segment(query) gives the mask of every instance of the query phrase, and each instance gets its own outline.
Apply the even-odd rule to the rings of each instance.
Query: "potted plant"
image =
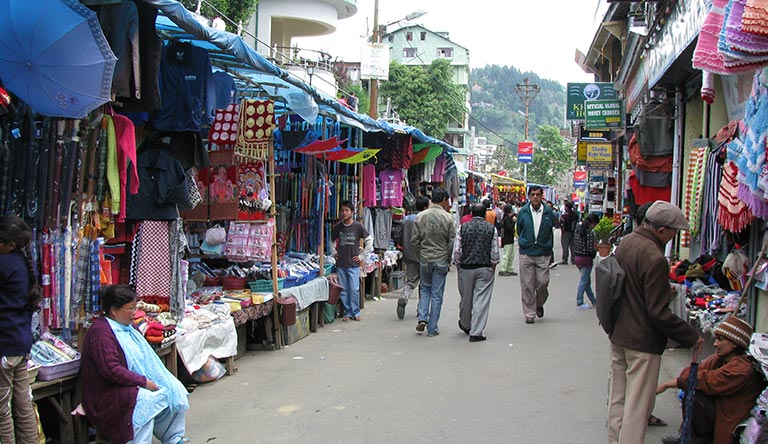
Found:
[[[599,220],[599,221],[594,228],[595,240],[597,241],[596,248],[601,256],[605,257],[609,255],[611,250],[611,245],[609,241],[610,235],[614,228],[613,219],[605,216]]]

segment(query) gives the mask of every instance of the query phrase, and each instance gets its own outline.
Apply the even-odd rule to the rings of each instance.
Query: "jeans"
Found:
[[[574,236],[574,232],[570,231],[561,230],[561,236],[562,258],[562,262],[568,263],[569,254],[569,250],[571,262],[572,264],[574,260],[573,247]]]
[[[151,444],[153,435],[157,438],[164,444],[175,444],[179,442],[184,438],[185,432],[185,419],[186,411],[177,411],[172,414],[170,409],[166,408],[157,415],[154,420],[150,421],[143,426],[134,430],[134,439],[129,443],[134,444]]]
[[[360,315],[360,295],[359,291],[360,277],[360,267],[337,267],[337,272],[339,284],[342,288],[340,297],[344,308],[346,317],[353,318]]]
[[[0,440],[4,444],[29,444],[38,442],[37,420],[32,405],[32,398],[29,384],[30,382],[27,370],[27,356],[2,356],[0,368]]]
[[[443,299],[446,278],[449,266],[449,263],[420,263],[420,279],[419,300],[417,314],[418,320],[427,322],[427,330],[428,334],[434,334],[438,333],[438,325]]]
[[[587,267],[579,267],[580,274],[580,278],[577,289],[577,294],[576,303],[578,307],[584,303],[583,297],[585,292],[586,292],[588,298],[594,307],[596,303],[596,299],[593,292],[591,284],[591,278],[592,266]]]

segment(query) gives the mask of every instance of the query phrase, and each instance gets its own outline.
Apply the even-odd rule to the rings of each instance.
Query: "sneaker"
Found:
[[[355,316],[354,318],[351,318],[355,321],[359,321],[363,320],[361,318],[361,316],[357,315],[359,316]]]
[[[677,444],[681,443],[681,436],[679,435],[669,435],[671,436],[666,436],[661,439],[662,444]]]
[[[518,276],[518,273],[513,271],[511,271],[510,274],[510,276]]]
[[[419,321],[416,327],[416,330],[420,332],[422,332],[425,330],[427,323],[424,321]]]
[[[439,331],[435,331],[435,332],[430,333],[429,332],[427,336],[430,337],[438,336],[439,335]]]
[[[539,306],[536,310],[536,316],[540,318],[543,318],[544,314],[544,308],[543,306]]]
[[[535,320],[534,318],[526,318],[525,321],[526,324],[534,324]]]
[[[401,301],[398,301],[397,309],[396,310],[397,316],[400,320],[404,319],[405,314],[405,310],[406,304]]]
[[[584,303],[585,304],[578,305],[577,308],[580,309],[587,310],[585,309],[590,309],[593,307],[588,304]]]
[[[553,262],[553,263],[549,265],[549,269],[553,269],[557,267],[560,264],[556,262]]]
[[[501,271],[497,274],[500,276],[509,276],[512,274],[509,272],[505,271]]]

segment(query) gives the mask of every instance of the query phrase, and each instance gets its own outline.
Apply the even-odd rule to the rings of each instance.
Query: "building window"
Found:
[[[408,41],[412,41],[413,39],[413,33],[411,32],[407,32],[406,35],[406,40]]]
[[[437,57],[440,58],[452,58],[453,56],[453,48],[438,48],[437,51]]]
[[[421,32],[420,35],[420,39],[421,41],[425,41],[426,39],[426,34],[428,33],[424,32]]]
[[[410,47],[408,48],[404,48],[403,57],[406,58],[412,58],[416,57],[416,48],[412,48]]]

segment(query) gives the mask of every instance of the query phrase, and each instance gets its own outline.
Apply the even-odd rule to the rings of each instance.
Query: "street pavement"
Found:
[[[457,326],[459,298],[454,267],[448,275],[438,337],[429,337],[416,331],[416,299],[410,301],[404,321],[396,319],[396,292],[381,301],[366,301],[361,322],[334,322],[294,344],[279,351],[251,351],[236,362],[239,372],[218,381],[199,385],[191,395],[186,430],[194,443],[327,443],[342,444],[415,443],[591,444],[607,442],[606,420],[609,366],[609,343],[592,310],[577,310],[574,297],[579,273],[574,265],[561,265],[551,271],[550,295],[543,318],[532,325],[525,324],[521,309],[519,277],[496,277],[485,342],[470,343]],[[680,421],[679,404],[672,390],[658,397],[653,413],[670,424],[665,427],[649,427],[645,443],[659,443],[662,436],[676,433]],[[675,377],[690,358],[689,349],[665,351],[660,380]],[[554,257],[561,257],[558,246]]]

